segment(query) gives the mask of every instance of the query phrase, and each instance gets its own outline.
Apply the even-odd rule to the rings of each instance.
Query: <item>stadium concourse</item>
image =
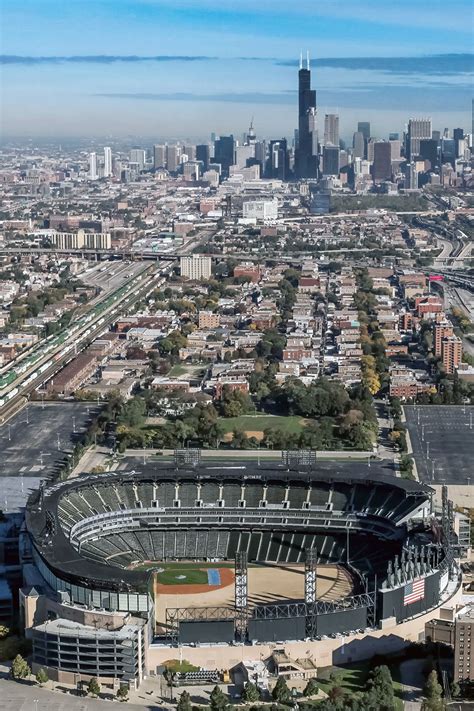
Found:
[[[230,668],[245,658],[262,660],[278,645],[297,657],[312,653],[321,665],[364,658],[394,649],[419,638],[426,620],[438,615],[441,608],[452,607],[461,587],[454,510],[444,491],[441,511],[435,511],[431,487],[366,468],[340,471],[319,467],[307,453],[286,453],[281,463],[205,463],[188,451],[172,463],[160,462],[142,472],[124,471],[82,476],[42,488],[30,496],[25,517],[31,560],[24,568],[25,584],[21,592],[21,614],[33,646],[33,668],[45,667],[51,678],[68,683],[93,676],[112,685],[122,681],[133,687],[168,660],[184,654],[190,662],[210,670]]]

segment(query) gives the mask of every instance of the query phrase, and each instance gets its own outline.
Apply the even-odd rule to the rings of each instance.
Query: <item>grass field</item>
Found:
[[[262,432],[267,429],[272,428],[277,428],[286,432],[299,434],[302,430],[305,422],[303,418],[296,416],[274,416],[262,414],[258,415],[244,415],[234,418],[219,418],[219,423],[223,428],[225,433],[230,433],[235,429],[240,429],[249,432]]]
[[[192,572],[203,572],[199,569],[218,568],[233,568],[235,564],[232,562],[174,562],[169,563],[158,561],[151,561],[133,567],[134,570],[142,570],[144,571],[158,568],[163,569],[164,572],[158,575],[163,575],[166,571],[177,575],[184,574],[188,574]],[[168,582],[163,584],[175,584],[175,580],[173,583]],[[205,581],[207,584],[207,574]],[[160,578],[158,582],[162,582]]]
[[[322,670],[318,675],[317,682],[321,689],[327,693],[335,685],[340,686],[347,694],[356,696],[366,690],[366,686],[369,675],[372,668],[369,661],[362,661],[358,663],[347,665],[327,668]],[[399,680],[398,664],[393,666],[389,666],[393,681],[393,685],[397,702],[397,711],[403,711],[404,705],[402,697],[403,691],[403,686]],[[335,674],[338,681],[333,681],[329,678],[331,674]]]
[[[185,585],[189,584],[206,585],[208,582],[208,576],[206,570],[202,570],[193,568],[183,569],[170,569],[157,573],[156,578],[157,582],[163,585]]]

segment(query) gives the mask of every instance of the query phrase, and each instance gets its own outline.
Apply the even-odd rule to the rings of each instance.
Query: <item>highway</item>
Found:
[[[146,296],[159,286],[164,284],[174,262],[170,261],[158,267],[150,265],[145,269],[145,273],[133,276],[119,290],[107,295],[92,310],[73,325],[68,327],[60,334],[55,335],[52,341],[45,339],[36,346],[35,353],[20,365],[13,361],[9,365],[8,369],[2,376],[3,381],[0,390],[0,423],[4,422],[24,405],[32,392],[49,380],[93,340],[108,329],[121,313],[127,311],[139,300]]]

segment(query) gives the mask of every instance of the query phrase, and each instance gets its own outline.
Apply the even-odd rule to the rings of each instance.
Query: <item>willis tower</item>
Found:
[[[303,68],[303,64],[302,55],[300,58],[300,67],[298,75],[299,82],[298,95],[298,138],[295,153],[295,174],[296,178],[316,178],[318,170],[318,142],[316,122],[316,91],[311,89],[311,77],[309,56],[308,52],[306,62],[306,68]]]

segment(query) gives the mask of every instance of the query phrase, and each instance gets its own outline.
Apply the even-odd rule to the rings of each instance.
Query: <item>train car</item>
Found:
[[[13,370],[4,375],[5,376],[0,377],[0,389],[2,389],[7,386],[14,382],[17,377],[18,377],[16,371]]]

